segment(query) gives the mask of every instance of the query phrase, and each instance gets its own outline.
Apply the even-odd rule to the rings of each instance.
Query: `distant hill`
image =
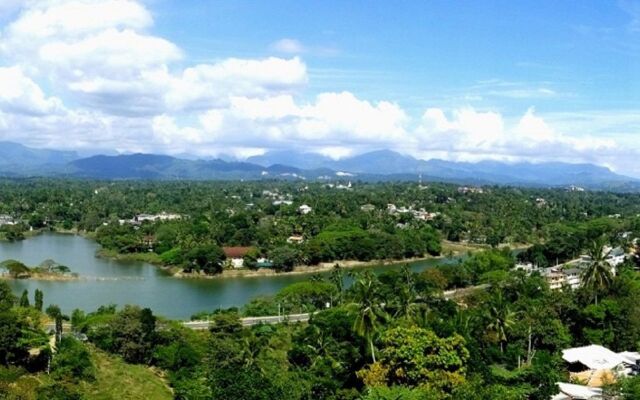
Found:
[[[617,174],[607,168],[590,164],[576,164],[555,162],[537,163],[522,162],[518,163],[509,163],[494,161],[483,161],[476,163],[447,161],[434,159],[428,160],[421,160],[389,150],[379,150],[335,161],[322,155],[313,159],[314,168],[324,168],[336,171],[342,171],[359,174],[362,179],[373,176],[399,179],[414,179],[421,174],[425,180],[437,180],[461,183],[465,182],[481,184],[556,186],[576,185],[596,188],[619,187],[626,183],[630,187],[636,186],[640,183],[637,179]],[[309,157],[307,153],[279,152],[277,153],[268,153],[253,160],[261,162],[274,161],[282,162],[303,169]]]
[[[29,167],[47,165],[64,165],[74,160],[78,159],[78,153],[71,151],[65,151],[30,148],[14,142],[0,141],[0,170],[4,169],[15,168]]]
[[[131,155],[105,156],[101,155],[73,161],[66,170],[66,174],[79,177],[105,179],[192,179],[196,180],[209,179],[258,179],[266,177],[273,178],[295,176],[303,173],[298,169],[293,167],[278,165],[267,167],[245,162],[231,162],[218,159],[212,160],[186,160],[164,155],[142,154],[134,154]]]
[[[557,187],[575,185],[593,189],[606,189],[622,191],[640,191],[640,180],[617,174],[605,167],[589,164],[575,164],[555,162],[537,163],[509,163],[494,161],[484,161],[476,163],[438,160],[421,160],[389,150],[375,151],[337,160],[317,154],[288,151],[269,152],[263,155],[251,157],[244,162],[221,159],[205,160],[179,158],[165,155],[145,154],[117,155],[99,155],[86,158],[78,158],[75,152],[33,149],[12,142],[0,142],[0,175],[7,177],[42,176],[58,176],[103,179],[152,179],[156,180],[187,179],[197,180],[216,179],[232,180],[237,179],[254,180],[259,179],[358,180],[366,181],[417,180],[420,175],[425,182],[438,181],[462,184],[490,184],[524,186]]]

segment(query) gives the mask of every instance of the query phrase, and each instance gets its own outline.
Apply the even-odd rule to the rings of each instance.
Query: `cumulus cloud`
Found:
[[[309,78],[308,68],[299,54],[317,54],[317,49],[306,47],[296,39],[283,39],[271,44],[271,50],[282,55],[257,59],[228,58],[208,63],[190,64],[188,55],[170,40],[152,34],[153,16],[144,3],[134,0],[12,0],[11,7],[0,8],[0,13],[9,10],[16,18],[0,30],[0,138],[56,148],[93,148],[178,154],[186,152],[203,156],[225,153],[241,156],[259,154],[271,148],[302,148],[339,158],[359,151],[390,148],[420,156],[474,160],[487,158],[573,161],[590,160],[607,162],[622,150],[613,140],[597,136],[571,136],[568,119],[542,117],[531,108],[516,118],[498,112],[465,107],[450,110],[434,107],[413,118],[396,102],[383,99],[364,99],[349,91],[305,94]],[[480,100],[486,97],[504,97],[535,100],[559,95],[554,88],[544,82],[531,85],[495,80],[480,82],[467,94]],[[609,128],[615,122],[602,119],[599,130]],[[627,118],[638,118],[631,111]]]
[[[601,152],[606,153],[618,149],[615,140],[582,136],[576,137],[560,133],[550,126],[530,108],[517,121],[508,121],[499,113],[487,111],[483,112],[468,107],[452,111],[449,118],[442,109],[433,108],[427,109],[423,115],[422,122],[417,131],[422,143],[420,150],[425,151],[450,153],[453,158],[467,160],[488,159],[524,159],[536,161],[551,160],[578,161],[588,155]]]
[[[0,109],[6,113],[24,114],[30,116],[43,116],[49,114],[55,114],[63,111],[62,103],[58,98],[52,97],[46,97],[41,88],[31,79],[24,74],[20,67],[15,66],[13,67],[0,67],[0,103]]]

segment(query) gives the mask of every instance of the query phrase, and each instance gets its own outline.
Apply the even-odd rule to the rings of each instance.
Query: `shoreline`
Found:
[[[256,270],[242,269],[228,269],[219,274],[213,275],[208,275],[197,273],[186,273],[178,267],[163,264],[156,253],[135,253],[125,254],[102,248],[96,251],[95,257],[126,262],[143,262],[155,266],[172,278],[181,279],[201,279],[205,280],[216,279],[251,278],[306,275],[330,272],[337,264],[340,269],[349,270],[385,266],[395,266],[429,260],[439,260],[460,257],[467,253],[485,250],[491,248],[483,244],[452,242],[443,239],[441,255],[435,256],[426,256],[395,260],[386,259],[365,261],[351,260],[342,260],[321,263],[317,265],[297,265],[292,271],[284,272],[278,272],[273,269],[260,269]],[[27,279],[49,281],[66,281],[83,280],[83,278],[76,276],[33,276]],[[53,230],[52,233],[76,235],[94,241],[91,233],[75,231],[63,231]],[[529,244],[517,243],[505,244],[498,247],[510,247],[515,250],[527,248]],[[16,280],[20,279],[7,276],[0,276],[4,280]],[[39,235],[43,231],[37,231],[33,236]]]
[[[369,261],[345,260],[321,263],[313,266],[303,265],[295,266],[292,271],[284,272],[278,272],[273,269],[260,269],[256,270],[242,269],[234,269],[224,270],[222,273],[214,275],[205,275],[197,273],[185,273],[181,270],[171,275],[175,278],[180,279],[218,279],[241,278],[253,278],[283,276],[310,275],[318,273],[324,273],[332,271],[337,264],[341,270],[348,270],[384,266],[394,266],[413,263],[421,261],[444,259],[448,257],[442,255],[438,256],[433,256],[417,257],[399,260],[373,260]],[[458,256],[454,253],[453,257]]]
[[[0,280],[9,281],[27,281],[31,280],[38,281],[57,281],[61,282],[66,281],[79,281],[84,279],[79,276],[47,274],[35,273],[27,277],[13,277],[4,274],[0,275]]]

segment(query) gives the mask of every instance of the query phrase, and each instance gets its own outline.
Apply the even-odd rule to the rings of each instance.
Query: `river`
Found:
[[[31,301],[36,287],[43,291],[45,305],[56,304],[69,314],[75,307],[87,311],[93,311],[102,305],[113,304],[119,305],[134,304],[151,308],[155,314],[174,319],[187,319],[196,312],[243,305],[259,295],[273,295],[287,285],[308,279],[310,275],[282,275],[269,277],[209,279],[179,279],[173,278],[160,269],[148,263],[111,260],[94,256],[100,245],[82,236],[51,233],[44,233],[20,242],[0,242],[0,261],[15,259],[29,266],[36,266],[48,258],[67,266],[82,277],[76,281],[51,281],[23,280],[9,281],[12,288],[18,296],[24,289],[28,289]],[[439,263],[454,262],[450,259],[434,259],[411,263],[411,270],[419,271]],[[372,267],[378,273],[398,266]]]

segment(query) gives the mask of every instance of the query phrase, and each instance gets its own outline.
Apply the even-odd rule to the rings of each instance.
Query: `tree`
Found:
[[[398,327],[388,330],[381,335],[380,342],[380,359],[378,364],[380,369],[379,375],[383,377],[386,384],[391,385],[405,385],[409,387],[424,387],[448,392],[465,382],[466,365],[469,358],[469,353],[465,346],[465,340],[460,336],[456,334],[450,337],[440,338],[432,330],[412,326],[410,327]],[[360,372],[359,376],[364,377],[377,368],[375,362],[367,369]]]
[[[34,295],[34,308],[39,311],[42,311],[43,307],[43,293],[40,289],[36,289]]]
[[[191,267],[195,267],[199,271],[203,271],[208,274],[214,274],[222,272],[225,255],[221,247],[215,244],[205,244],[201,245],[198,245],[187,253],[186,258]]]
[[[331,283],[322,281],[318,282],[304,281],[292,284],[282,289],[275,298],[280,301],[295,308],[299,312],[308,312],[325,308],[326,304],[331,304],[337,293],[335,286]]]
[[[14,260],[6,260],[0,264],[0,266],[8,271],[12,278],[16,279],[22,277],[28,277],[30,270],[26,265],[18,261]]]
[[[27,289],[24,289],[21,296],[19,303],[20,307],[28,307],[30,306],[29,302],[28,291]]]
[[[11,309],[15,303],[16,299],[12,292],[10,287],[6,281],[0,281],[0,311],[7,311]]]
[[[603,290],[607,289],[611,286],[613,279],[612,268],[606,260],[608,253],[604,251],[604,240],[600,239],[593,241],[588,250],[588,254],[590,258],[589,265],[584,270],[581,278],[583,287],[594,295],[595,303],[596,305],[598,302],[598,293]]]
[[[493,302],[488,307],[486,315],[488,321],[487,330],[500,345],[500,350],[502,354],[504,351],[504,345],[507,341],[507,333],[512,328],[516,321],[515,319],[516,313],[511,310],[509,304],[505,300],[501,292],[498,293]]]
[[[374,337],[382,323],[388,317],[382,306],[382,300],[379,295],[379,281],[370,271],[366,271],[358,276],[353,285],[353,296],[356,313],[356,318],[354,324],[354,331],[368,342],[369,348],[371,353],[372,361],[376,362],[374,343]]]
[[[110,324],[110,330],[112,347],[112,351],[121,355],[127,361],[131,363],[145,363],[150,360],[155,339],[155,327],[156,319],[149,308],[142,309],[136,306],[126,305],[121,311],[116,314]]]
[[[85,380],[90,381],[95,379],[95,368],[91,359],[91,355],[85,346],[79,341],[71,337],[64,337],[59,344],[57,349],[56,356],[52,361],[51,366],[52,373],[55,378],[73,382],[77,382],[81,380]]]
[[[270,256],[272,262],[274,267],[277,271],[281,271],[286,272],[291,271],[295,265],[298,259],[296,250],[292,248],[287,246],[279,247],[271,251]]]
[[[63,321],[69,320],[69,317],[63,314],[59,306],[55,305],[50,305],[46,310],[47,315],[54,320],[55,324],[55,334],[56,344],[59,344],[62,338],[63,326]]]

